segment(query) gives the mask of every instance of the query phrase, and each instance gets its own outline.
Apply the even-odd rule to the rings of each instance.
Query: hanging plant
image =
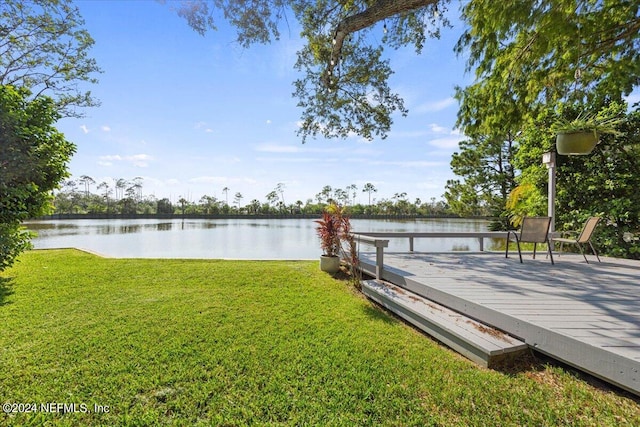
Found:
[[[564,118],[560,118],[552,124],[551,129],[556,135],[556,147],[558,154],[569,155],[585,155],[590,153],[594,149],[598,142],[601,134],[611,134],[617,136],[623,135],[617,128],[624,120],[620,116],[618,112],[612,112],[596,114],[580,114],[575,119],[571,120]]]

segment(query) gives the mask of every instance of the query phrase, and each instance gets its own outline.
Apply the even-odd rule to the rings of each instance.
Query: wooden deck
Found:
[[[556,255],[556,264],[552,265],[542,252],[533,260],[529,254],[523,253],[524,263],[520,263],[516,254],[505,259],[504,253],[489,252],[473,253],[385,253],[382,279],[416,293],[442,305],[514,336],[534,349],[627,390],[640,395],[640,262],[602,257],[602,264],[593,261],[588,265],[580,255],[568,254]],[[373,276],[376,272],[376,253],[360,253],[362,269]]]

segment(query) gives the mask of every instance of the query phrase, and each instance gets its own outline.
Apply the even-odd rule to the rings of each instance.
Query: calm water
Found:
[[[310,219],[267,219],[159,220],[146,219],[142,220],[60,220],[27,222],[26,226],[39,235],[33,241],[36,249],[76,247],[112,257],[159,258],[271,259],[317,259],[321,252],[315,230],[316,224]],[[379,232],[388,231],[400,232],[407,231],[486,231],[488,222],[483,220],[455,219],[422,219],[403,221],[352,219],[353,230],[357,232],[375,231]],[[479,250],[478,241],[473,239],[416,239],[415,251]],[[391,240],[388,251],[408,251],[408,239]],[[372,251],[372,246],[362,245],[361,251]]]

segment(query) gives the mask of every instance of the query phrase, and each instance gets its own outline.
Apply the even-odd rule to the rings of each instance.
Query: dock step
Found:
[[[441,342],[473,361],[485,367],[491,368],[505,364],[527,351],[528,346],[523,342],[498,330],[470,318],[402,288],[387,282],[375,280],[364,280],[362,288],[364,294],[370,299],[383,306]]]

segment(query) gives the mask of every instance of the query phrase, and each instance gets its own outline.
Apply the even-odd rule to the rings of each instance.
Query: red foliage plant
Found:
[[[331,205],[323,212],[321,220],[314,221],[319,224],[316,228],[317,234],[320,239],[320,244],[325,256],[337,256],[340,248],[340,240],[342,225],[341,215],[337,215],[334,213],[330,212],[332,205]]]

